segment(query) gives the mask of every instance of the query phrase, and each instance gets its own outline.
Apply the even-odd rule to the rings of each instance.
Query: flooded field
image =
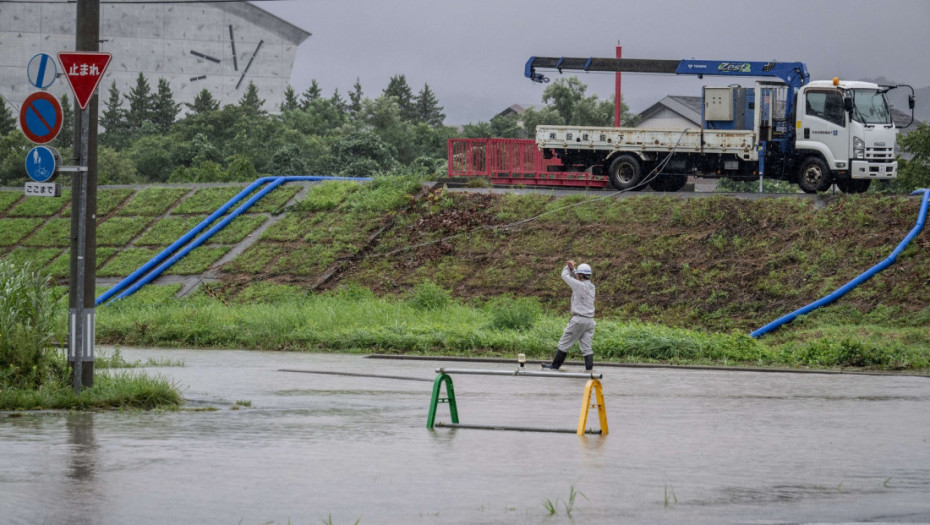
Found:
[[[254,524],[365,523],[751,523],[930,522],[930,378],[916,377],[798,374],[614,368],[601,368],[610,432],[608,436],[425,428],[436,362],[367,359],[362,356],[228,351],[122,349],[126,360],[181,360],[185,366],[138,369],[143,373],[168,376],[182,388],[189,410],[151,413],[133,412],[29,414],[18,417],[0,416],[0,519],[3,523],[146,524],[181,523]],[[461,423],[571,428],[576,426],[585,380],[462,375],[453,377]],[[282,369],[396,376],[392,378],[286,372]],[[511,369],[516,365],[455,363],[455,367]],[[439,405],[437,421],[450,422],[447,405]],[[598,425],[593,411],[588,426]]]

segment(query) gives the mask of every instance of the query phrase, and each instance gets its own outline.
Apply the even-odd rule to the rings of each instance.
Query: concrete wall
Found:
[[[112,82],[125,95],[133,87],[140,72],[144,74],[154,92],[160,77],[168,80],[176,102],[191,102],[202,89],[208,89],[223,105],[237,103],[245,92],[250,80],[255,83],[268,111],[276,112],[289,82],[297,49],[308,33],[249,4],[101,4],[100,51],[112,52],[113,58],[100,84],[101,112]],[[74,4],[18,4],[0,3],[0,94],[16,109],[29,94],[37,90],[27,82],[26,68],[29,58],[42,52],[55,56],[57,52],[74,50],[76,8]],[[61,77],[48,91],[57,96],[70,92],[66,79]],[[235,87],[260,41],[261,46],[239,87]],[[192,50],[219,59],[219,64],[190,54]],[[229,26],[233,28],[236,61],[234,60]],[[204,75],[203,79],[191,80]]]

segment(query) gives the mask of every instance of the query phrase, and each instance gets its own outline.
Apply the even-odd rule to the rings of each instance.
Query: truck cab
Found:
[[[843,191],[858,192],[865,191],[872,180],[892,180],[897,174],[894,147],[897,133],[885,94],[888,89],[873,83],[834,80],[832,81],[813,81],[800,88],[797,94],[795,148],[800,161],[798,182],[803,190],[808,192],[825,191],[835,182]]]

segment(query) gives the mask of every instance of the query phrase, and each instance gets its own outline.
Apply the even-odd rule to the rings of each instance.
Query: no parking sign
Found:
[[[38,92],[28,96],[21,107],[20,116],[20,126],[27,138],[35,143],[42,144],[48,143],[56,137],[61,130],[63,117],[60,104],[56,98],[47,92]]]

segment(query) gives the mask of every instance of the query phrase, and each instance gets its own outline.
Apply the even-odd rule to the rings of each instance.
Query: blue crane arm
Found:
[[[663,60],[608,58],[532,57],[525,64],[525,76],[536,82],[548,82],[548,78],[535,70],[540,69],[571,70],[596,72],[662,73],[684,75],[698,75],[764,77],[776,77],[782,80],[790,89],[795,90],[809,82],[810,76],[803,62],[770,62],[687,60]]]
[[[728,61],[692,60],[680,60],[675,73],[681,75],[699,75],[762,77],[776,77],[782,80],[788,87],[796,89],[810,82],[810,76],[805,64],[801,62],[774,62]]]

